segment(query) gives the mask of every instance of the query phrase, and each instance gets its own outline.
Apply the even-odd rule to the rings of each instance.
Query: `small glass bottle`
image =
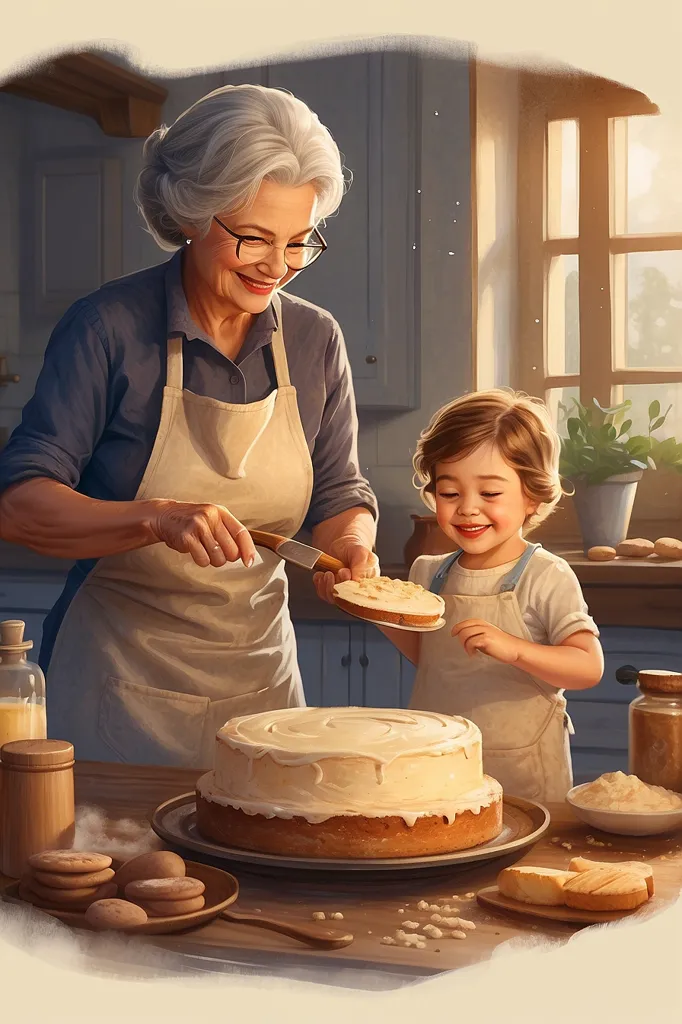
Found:
[[[631,702],[629,709],[629,772],[647,784],[682,793],[682,672],[655,670],[637,671],[627,665],[616,674],[621,683],[636,683],[641,694]]]
[[[45,739],[47,735],[44,676],[39,666],[28,661],[25,653],[33,648],[33,642],[24,640],[25,623],[20,620],[6,620],[0,623],[0,761],[2,745],[18,740]]]

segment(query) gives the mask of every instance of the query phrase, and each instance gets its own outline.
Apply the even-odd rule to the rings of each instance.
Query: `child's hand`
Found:
[[[507,665],[519,660],[521,641],[484,620],[474,619],[469,619],[456,624],[451,631],[452,636],[458,639],[469,656],[474,656],[478,650],[497,660]]]

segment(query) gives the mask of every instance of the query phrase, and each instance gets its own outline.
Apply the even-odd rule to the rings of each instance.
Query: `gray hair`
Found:
[[[286,91],[254,85],[220,87],[194,103],[169,127],[161,126],[146,139],[143,152],[144,164],[136,182],[134,198],[152,236],[163,250],[174,251],[187,242],[181,224],[195,228],[203,236],[209,231],[213,217],[220,212],[237,212],[252,204],[264,180],[291,187],[313,184],[318,197],[318,212],[320,221],[334,213],[340,205],[345,188],[343,161],[333,137],[306,104]]]

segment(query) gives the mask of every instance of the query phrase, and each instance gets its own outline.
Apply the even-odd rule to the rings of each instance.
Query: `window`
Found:
[[[663,411],[673,406],[663,431],[682,440],[682,139],[672,123],[641,94],[598,79],[559,80],[544,76],[529,76],[524,89],[519,146],[519,356],[516,386],[546,398],[560,432],[565,432],[565,408],[573,397],[590,406],[595,397],[604,407],[631,398],[633,430],[647,432],[649,403],[658,399]]]

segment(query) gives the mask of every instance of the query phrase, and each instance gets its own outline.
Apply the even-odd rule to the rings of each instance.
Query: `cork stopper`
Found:
[[[639,688],[648,692],[663,694],[682,694],[682,673],[673,671],[661,670],[643,670],[639,672],[637,680]]]
[[[25,621],[19,620],[5,620],[0,623],[0,655],[4,652],[14,654],[24,652],[33,648],[33,642],[24,640]]]
[[[0,750],[0,758],[5,768],[12,766],[27,768],[35,768],[66,767],[74,763],[74,746],[68,741],[45,739],[35,739],[33,740],[18,740],[5,743]]]

